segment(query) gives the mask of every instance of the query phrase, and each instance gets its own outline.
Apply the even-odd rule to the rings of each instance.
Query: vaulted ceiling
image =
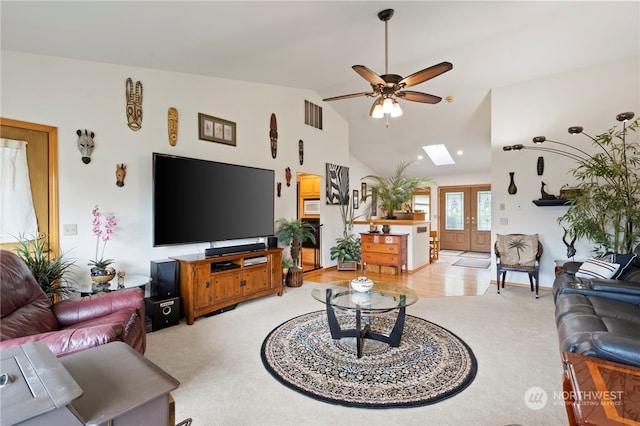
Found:
[[[616,2],[547,1],[543,2],[427,1],[291,1],[287,2],[209,1],[68,1],[1,1],[1,43],[2,49],[189,73],[314,90],[322,98],[371,90],[371,86],[350,68],[355,64],[362,64],[379,74],[385,73],[384,26],[376,14],[389,7],[396,11],[389,23],[389,72],[405,76],[445,60],[453,63],[454,69],[411,89],[443,97],[452,96],[454,101],[431,105],[400,100],[404,115],[389,119],[389,125],[368,116],[373,98],[363,97],[320,104],[325,108],[333,108],[349,122],[350,152],[376,173],[390,176],[398,162],[416,159],[425,144],[444,143],[457,161],[455,165],[435,167],[427,157],[411,170],[413,174],[431,177],[488,172],[490,165],[490,103],[491,89],[572,70],[640,55],[640,3],[636,1]]]

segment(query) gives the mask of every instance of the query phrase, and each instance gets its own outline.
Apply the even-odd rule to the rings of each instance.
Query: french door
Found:
[[[438,207],[439,213],[439,223],[438,227],[441,249],[466,251],[491,252],[491,185],[480,185],[478,186],[462,186],[440,187]]]

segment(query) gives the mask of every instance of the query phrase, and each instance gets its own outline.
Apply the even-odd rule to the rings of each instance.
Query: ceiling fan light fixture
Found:
[[[393,101],[392,110],[390,114],[393,118],[401,116],[403,113],[401,108],[398,102],[394,99]]]
[[[371,117],[376,118],[382,118],[384,117],[383,108],[381,104],[382,103],[377,102],[376,103],[371,113]]]
[[[388,97],[386,98],[385,98],[382,104],[382,112],[385,114],[391,114],[391,113],[393,110],[393,104],[394,100],[392,98]]]

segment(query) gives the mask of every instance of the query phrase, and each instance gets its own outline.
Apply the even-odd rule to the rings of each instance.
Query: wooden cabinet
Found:
[[[196,318],[223,308],[248,300],[272,294],[283,295],[282,270],[282,248],[271,248],[266,250],[211,257],[206,257],[202,254],[171,257],[179,263],[180,269],[180,293],[182,301],[182,306],[188,325],[192,324]],[[261,263],[254,263],[258,258]]]
[[[393,266],[398,274],[402,274],[402,267],[407,268],[407,254],[408,234],[383,234],[361,233],[361,259],[364,266],[370,265]]]
[[[320,198],[320,177],[313,175],[304,175],[300,177],[300,197],[305,198]]]

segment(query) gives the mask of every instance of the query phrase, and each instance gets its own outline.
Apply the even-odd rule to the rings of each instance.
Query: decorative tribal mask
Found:
[[[124,181],[126,174],[126,165],[123,163],[119,164],[116,164],[116,184],[119,188],[124,186]]]
[[[138,81],[134,84],[131,78],[127,78],[126,83],[127,119],[129,128],[134,131],[140,130],[142,123],[142,110],[143,90],[142,83]]]
[[[82,156],[82,162],[85,164],[89,164],[91,161],[91,156],[94,149],[95,144],[93,139],[94,137],[94,132],[88,132],[85,128],[84,132],[79,129],[75,132],[78,135],[77,146]]]

